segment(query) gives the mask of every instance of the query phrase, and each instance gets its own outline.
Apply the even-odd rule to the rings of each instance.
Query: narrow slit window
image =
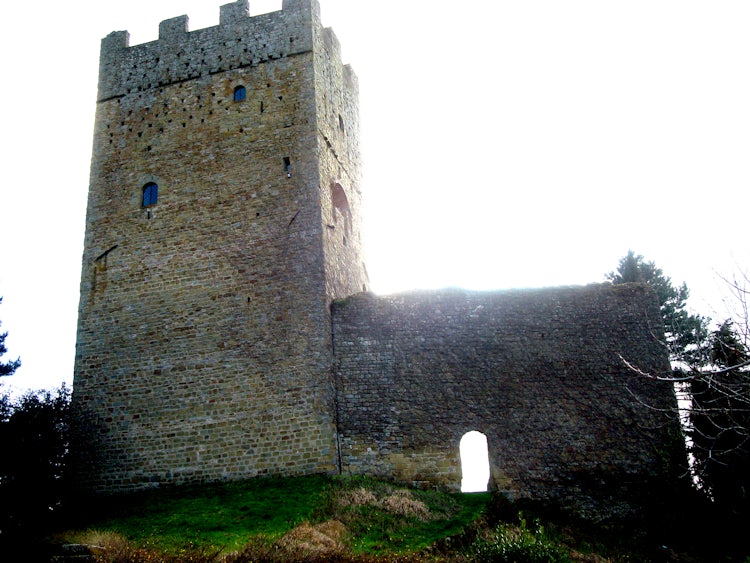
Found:
[[[246,99],[246,89],[245,87],[240,85],[241,86],[237,86],[234,90],[234,97],[233,95],[234,102],[238,102],[243,101]]]
[[[143,188],[142,199],[142,207],[150,207],[156,204],[158,199],[158,185],[152,182],[148,182]]]
[[[291,176],[291,161],[289,157],[284,157],[283,160],[284,166],[284,170],[286,173],[288,178],[292,177]]]

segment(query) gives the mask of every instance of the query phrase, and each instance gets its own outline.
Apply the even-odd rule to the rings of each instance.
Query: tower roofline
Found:
[[[220,25],[189,31],[189,16],[183,15],[162,21],[159,25],[159,37],[156,41],[130,46],[130,35],[128,31],[115,31],[103,38],[101,44],[98,100],[102,101],[128,94],[238,68],[253,66],[268,61],[311,51],[313,47],[313,29],[320,26],[320,9],[318,0],[283,0],[282,10],[250,17],[249,0],[238,0],[220,7]]]

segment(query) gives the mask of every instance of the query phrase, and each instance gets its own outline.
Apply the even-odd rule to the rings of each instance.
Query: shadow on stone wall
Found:
[[[638,507],[646,483],[669,478],[671,450],[679,441],[679,423],[669,414],[676,401],[671,388],[633,373],[622,358],[646,371],[663,372],[670,368],[658,329],[662,326],[656,297],[642,285],[594,286],[484,293],[463,291],[419,292],[384,297],[362,294],[333,304],[333,336],[341,464],[343,473],[366,473],[413,483],[458,490],[461,482],[459,441],[466,432],[476,430],[487,435],[491,468],[491,487],[514,499],[550,500],[595,518],[624,515]]]

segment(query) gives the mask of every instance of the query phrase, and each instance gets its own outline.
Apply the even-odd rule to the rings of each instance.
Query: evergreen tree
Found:
[[[653,287],[658,297],[664,324],[664,331],[674,369],[672,374],[652,374],[669,385],[679,385],[682,393],[689,398],[687,433],[696,473],[704,490],[708,492],[717,505],[743,517],[750,515],[750,351],[747,346],[748,330],[748,314],[740,324],[727,320],[711,333],[708,329],[709,319],[687,313],[686,304],[689,293],[685,283],[676,288],[661,269],[630,251],[621,259],[617,270],[606,275],[607,279],[613,283],[642,282]],[[740,309],[748,312],[747,291],[735,281],[732,286],[740,302]]]
[[[17,360],[4,362],[0,361],[0,376],[8,376],[13,374],[18,368],[21,364],[20,359],[15,359]],[[7,353],[7,349],[5,345],[5,340],[7,336],[7,332],[5,333],[0,333],[0,358]],[[0,305],[2,302],[2,297],[0,297]],[[0,326],[2,324],[0,321]]]
[[[632,250],[620,260],[617,270],[605,275],[612,284],[635,283],[645,283],[652,287],[657,295],[664,324],[664,332],[670,355],[670,359],[674,365],[691,366],[698,364],[706,357],[708,319],[688,312],[686,303],[690,293],[686,284],[676,287],[672,282],[654,262],[646,261],[642,255],[636,255]]]
[[[748,365],[750,354],[734,323],[726,320],[710,335],[711,365],[698,372],[694,371],[689,379],[691,401],[689,435],[697,473],[703,485],[718,504],[729,510],[750,516],[750,371]]]

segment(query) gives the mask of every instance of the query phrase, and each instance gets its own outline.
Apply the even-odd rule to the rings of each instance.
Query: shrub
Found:
[[[0,495],[3,500],[0,506],[0,539],[21,538],[44,533],[45,529],[59,512],[65,488],[65,466],[68,449],[70,394],[64,386],[54,394],[48,391],[27,394],[16,400],[4,396],[0,414]]]
[[[548,536],[539,521],[534,521],[534,529],[529,529],[525,520],[521,515],[519,525],[500,524],[490,532],[479,538],[469,547],[469,554],[473,561],[489,561],[499,563],[567,563],[571,561],[568,550],[558,544]]]

